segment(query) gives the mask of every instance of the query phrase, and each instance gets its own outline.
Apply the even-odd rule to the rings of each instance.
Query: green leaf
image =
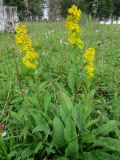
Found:
[[[68,109],[70,112],[73,107],[72,101],[71,100],[69,96],[64,92],[60,92],[61,102],[62,100],[63,105],[65,105]]]
[[[23,151],[21,154],[21,158],[24,159],[29,158],[33,153],[33,149],[32,149],[28,147],[29,148],[27,148],[24,150]]]
[[[98,122],[98,119],[93,119],[95,120],[89,120],[86,126],[86,128],[89,128],[94,125]]]
[[[117,133],[118,129],[117,126],[117,122],[113,120],[111,120],[106,123],[101,125],[97,128],[92,131],[93,133],[97,135],[102,135],[100,134],[105,135],[106,135],[111,132],[115,132],[116,131]]]
[[[39,101],[37,97],[36,98],[35,94],[31,94],[33,95],[27,97],[28,101],[30,101],[32,105],[39,106]]]
[[[60,106],[59,107],[59,112],[60,116],[64,123],[65,123],[70,114],[70,113],[67,107],[62,105]]]
[[[57,116],[56,115],[53,121],[53,134],[54,132],[53,138],[55,143],[58,147],[64,145],[65,141],[64,140],[64,127],[63,123],[59,117]]]
[[[41,132],[42,131],[46,131],[46,127],[48,126],[44,126],[42,123],[41,125],[37,126],[34,128],[32,133]]]
[[[1,136],[0,134],[0,156],[1,160],[8,160],[8,156],[5,143],[4,144],[4,140]]]
[[[57,157],[59,158],[55,158],[54,160],[69,160],[65,157]]]
[[[78,157],[78,153],[79,147],[78,142],[79,141],[75,140],[71,142],[70,142],[68,146],[65,151],[66,158],[67,157],[69,157],[71,160],[79,158]]]
[[[8,158],[11,159],[16,156],[17,156],[17,152],[18,151],[14,150],[12,152],[11,151],[9,155],[8,153]]]
[[[64,131],[64,135],[65,139],[68,143],[72,140],[76,139],[77,138],[76,135],[77,137],[75,125],[74,124],[70,116],[69,116],[67,120],[66,121]]]
[[[19,103],[23,101],[23,97],[18,96],[16,97],[12,100],[11,99],[11,104],[14,104]]]
[[[42,142],[39,142],[35,148],[34,151],[35,153],[39,153],[37,152],[43,148],[43,146]]]
[[[85,134],[87,135],[83,135],[81,139],[81,142],[84,143],[92,143],[96,141],[96,135],[94,134]]]
[[[47,143],[47,146],[45,150],[46,150],[47,155],[54,154],[55,154],[55,150],[54,143],[53,140],[51,143]]]
[[[113,153],[109,154],[105,152],[95,151],[97,152],[93,152],[93,154],[96,154],[99,160],[119,160],[120,159],[119,155],[116,154],[115,156]]]
[[[73,92],[74,92],[75,80],[75,75],[71,70],[68,75],[68,85],[72,91]]]
[[[50,107],[51,99],[51,95],[48,91],[44,97],[44,109],[46,113],[49,107]]]
[[[95,92],[94,88],[93,90],[92,90],[89,92],[85,94],[84,94],[81,96],[82,100],[82,106],[83,112],[85,119],[89,119],[88,118],[92,112],[93,110],[93,99]]]
[[[43,118],[41,114],[38,110],[33,109],[29,111],[31,112],[30,113],[35,122],[36,126],[33,130],[33,133],[41,131],[44,131],[46,138],[47,138],[50,132],[49,126],[45,119]]]
[[[42,83],[41,83],[38,88],[39,92],[45,91],[44,90],[47,83],[47,81],[46,81]]]
[[[68,95],[67,91],[64,89],[66,88],[64,88],[59,84],[57,84],[59,89],[59,97],[62,104],[62,105],[67,107],[70,112],[73,107],[73,104],[70,97]]]
[[[18,113],[11,111],[10,110],[10,114],[13,119],[18,123],[22,125],[24,125],[24,121],[25,123],[23,116],[25,116],[25,112],[21,113],[23,112],[18,112]]]
[[[97,141],[96,140],[96,144],[103,147],[113,151],[117,151],[120,152],[120,140],[107,137],[99,137]]]
[[[19,157],[16,157],[16,160],[21,160],[21,156],[17,156]]]
[[[74,123],[77,127],[78,127],[79,131],[84,132],[86,128],[86,121],[81,108],[76,106],[75,105],[72,109],[72,115]]]
[[[98,151],[88,152],[84,152],[83,155],[84,159],[87,160],[119,160],[119,155],[115,155],[112,153],[110,154],[102,151],[96,150]]]
[[[95,153],[94,155],[92,152],[84,152],[83,155],[83,159],[88,160],[101,160],[99,159],[98,158]],[[107,160],[107,159],[106,158],[106,160]]]

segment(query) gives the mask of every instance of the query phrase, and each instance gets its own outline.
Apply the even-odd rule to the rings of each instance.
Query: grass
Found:
[[[119,89],[120,73],[120,68],[119,58],[120,50],[119,45],[120,39],[119,34],[120,30],[120,26],[118,25],[104,25],[88,22],[90,23],[86,23],[82,24],[81,28],[82,32],[82,38],[85,43],[84,42],[84,47],[86,48],[91,46],[95,47],[97,51],[96,56],[96,72],[94,81],[94,85],[98,91],[102,93],[98,93],[100,94],[106,94],[102,92],[109,92],[107,94],[110,100],[114,99],[117,96],[119,96],[120,88]],[[64,46],[63,48],[59,50],[59,48],[63,45],[59,43],[66,41],[66,33],[65,28],[63,23],[61,22],[49,23],[50,22],[46,23],[27,23],[28,29],[29,29],[29,33],[32,38],[34,45],[37,49],[40,54],[47,54],[52,55],[52,51],[57,50],[58,48],[59,52],[64,54]],[[2,109],[5,103],[10,89],[11,83],[14,84],[15,80],[15,66],[13,58],[12,51],[15,46],[14,41],[14,35],[11,35],[7,33],[0,33],[0,42],[1,46],[0,51],[1,60],[0,67],[0,79],[1,83],[0,87],[1,93],[0,99],[1,109]],[[55,60],[53,57],[51,57],[51,61]],[[61,57],[56,57],[56,61]],[[118,102],[119,104],[119,98],[118,100],[117,104]],[[13,89],[14,91],[14,86]],[[12,94],[11,97],[12,99]]]
[[[0,33],[0,99],[0,122],[8,126],[11,126],[11,114],[10,116],[11,111],[17,111],[23,106],[27,103],[29,107],[42,106],[46,107],[51,106],[50,113],[53,117],[57,106],[63,105],[60,103],[57,83],[59,83],[63,85],[73,104],[82,104],[82,100],[86,100],[89,107],[90,100],[84,99],[84,95],[87,91],[87,86],[90,90],[94,90],[95,94],[94,96],[92,113],[91,118],[98,118],[99,123],[96,124],[95,127],[106,122],[106,121],[115,120],[119,123],[120,117],[120,35],[119,37],[120,29],[120,25],[104,25],[98,24],[92,21],[85,21],[82,18],[81,23],[82,38],[84,42],[84,47],[82,51],[79,51],[79,49],[75,49],[67,43],[67,35],[64,24],[63,22],[40,22],[42,23],[34,22],[35,23],[30,22],[26,23],[29,31],[29,34],[32,39],[34,47],[40,56],[40,60],[39,69],[35,73],[28,70],[22,65],[17,49],[15,49],[14,34]],[[74,58],[82,53],[78,52],[84,52],[87,47],[96,47],[95,73],[94,78],[91,82],[92,83],[82,82],[78,90],[75,88],[81,79],[80,78],[76,79],[76,83],[72,90],[69,83],[73,85],[74,81],[71,77],[71,82],[68,82],[68,76],[70,72],[74,70],[75,65],[71,63]],[[16,55],[20,71],[18,80],[15,63],[13,56],[14,52]],[[19,80],[20,81],[24,95],[24,100],[21,94],[21,90],[19,85]],[[65,102],[71,104],[67,96],[63,95]],[[77,60],[77,58],[75,63],[79,66]],[[44,88],[45,83],[47,83],[46,87]],[[20,110],[21,116],[23,112]],[[10,129],[7,131],[11,133]],[[72,72],[72,78],[74,75]],[[15,119],[15,116],[12,115]],[[69,60],[70,57],[71,62]],[[54,154],[52,153],[50,156]]]

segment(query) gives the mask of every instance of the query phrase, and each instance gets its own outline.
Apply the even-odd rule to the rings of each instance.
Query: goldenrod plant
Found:
[[[79,47],[80,48],[82,48],[83,44],[82,40],[81,39],[81,32],[80,27],[78,23],[80,19],[81,15],[81,11],[74,5],[69,9],[68,10],[68,15],[66,21],[66,26],[68,34],[68,39],[69,43],[70,43]]]
[[[77,8],[78,7],[74,5],[69,9],[68,10],[68,15],[66,21],[66,27],[68,35],[68,42],[73,45],[79,47],[77,48],[82,48],[83,46],[83,42],[81,36],[81,31],[80,27],[79,22],[81,15],[81,10]],[[95,48],[88,48],[85,53],[84,56],[84,60],[83,60],[85,65],[85,69],[87,72],[89,78],[92,78],[94,75],[94,68],[95,52]],[[82,61],[81,62],[82,64]]]
[[[87,70],[88,77],[91,78],[94,76],[94,67],[95,53],[95,48],[88,48],[85,53],[84,56],[85,69]]]
[[[0,69],[0,77],[4,74],[3,79],[0,84],[1,89],[0,92],[0,103],[1,107],[0,118],[0,160],[85,160],[120,160],[120,132],[119,121],[120,117],[119,104],[119,51],[119,45],[120,37],[117,32],[120,31],[118,26],[110,26],[104,31],[105,26],[101,26],[92,21],[79,25],[79,18],[84,19],[84,15],[81,15],[81,11],[74,5],[68,10],[68,17],[65,23],[61,22],[21,23],[16,29],[16,43],[13,42],[14,38],[14,35],[10,36],[4,33],[4,38],[0,38],[0,42],[4,42],[0,49],[4,46],[4,54],[5,60]],[[19,54],[15,54],[18,67],[20,84],[21,84],[23,96],[21,93],[15,70],[15,65],[11,55],[13,51],[12,46],[14,47]],[[28,36],[28,29],[30,35],[32,39]],[[101,36],[101,32],[105,34],[105,36]],[[98,31],[94,31],[96,27]],[[109,33],[111,29],[113,33]],[[115,40],[115,36],[119,41]],[[2,90],[2,85],[5,85]],[[106,39],[107,35],[110,37]],[[4,41],[5,37],[7,42]],[[100,45],[98,45],[98,39]],[[16,49],[14,45],[17,45]]]
[[[18,24],[16,27],[16,45],[20,46],[20,53],[21,53],[25,54],[23,56],[23,62],[25,66],[31,69],[36,69],[36,68],[38,64],[38,54],[37,54],[32,46],[32,42],[29,36],[28,35],[26,26],[21,24]]]

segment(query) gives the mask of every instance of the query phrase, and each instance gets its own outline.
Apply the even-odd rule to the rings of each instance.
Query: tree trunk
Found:
[[[0,7],[3,6],[3,0],[0,0]]]
[[[25,17],[23,18],[27,19],[28,18],[29,10],[28,6],[29,8],[29,4],[28,0],[24,0],[25,8],[25,16],[24,14]]]
[[[59,6],[60,0],[49,0],[49,20],[55,21],[55,19],[56,21],[58,17],[59,19],[60,13],[60,4]]]

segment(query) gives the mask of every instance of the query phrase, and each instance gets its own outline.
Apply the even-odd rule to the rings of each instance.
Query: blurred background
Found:
[[[57,20],[61,20],[62,18],[66,17],[67,12],[68,8],[72,6],[74,4],[78,6],[82,11],[84,13],[91,16],[95,19],[99,21],[110,21],[110,19],[112,24],[114,20],[119,20],[120,14],[120,0],[4,0],[4,5],[9,6],[16,6],[18,10],[18,15],[20,20],[28,20],[35,21],[44,20],[48,20],[48,19],[53,21]]]

